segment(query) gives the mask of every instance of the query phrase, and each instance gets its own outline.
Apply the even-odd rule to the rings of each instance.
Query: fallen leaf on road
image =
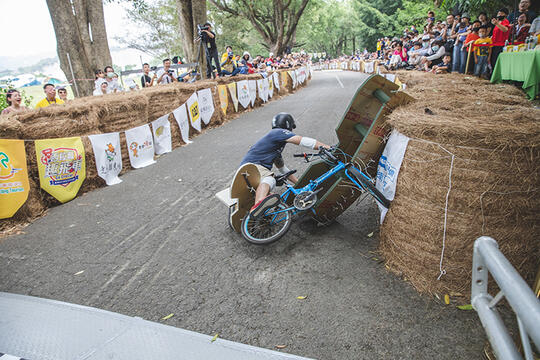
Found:
[[[297,299],[302,300],[306,299],[308,297],[306,296],[297,296]]]
[[[168,315],[163,317],[162,319],[161,317],[161,320],[165,320],[169,319],[174,316],[174,313],[172,313]]]
[[[82,271],[80,271],[74,274],[75,275],[79,275],[85,272],[84,271],[83,269]]]
[[[211,340],[211,342],[212,342],[216,341],[219,335],[217,332]]]
[[[457,306],[458,309],[463,310],[473,310],[473,308],[471,304],[466,304],[468,305],[463,305]]]
[[[439,300],[441,300],[438,294],[436,292],[435,294],[436,298]]]
[[[374,233],[372,232],[368,234],[367,237],[370,238],[372,237]]]
[[[445,304],[449,305],[450,303],[450,298],[448,294],[445,294],[444,299]]]
[[[278,349],[283,349],[287,347],[287,345],[276,345],[275,347]]]

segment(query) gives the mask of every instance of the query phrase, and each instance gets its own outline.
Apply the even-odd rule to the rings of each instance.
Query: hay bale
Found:
[[[540,248],[537,215],[540,209],[539,185],[540,181],[540,127],[537,120],[540,116],[540,112],[525,101],[512,89],[461,75],[450,75],[446,78],[423,73],[411,72],[399,78],[407,82],[408,90],[417,101],[394,110],[388,117],[388,124],[411,138],[399,174],[395,198],[382,226],[380,249],[392,270],[405,276],[420,292],[470,294],[473,243],[478,236],[487,235],[496,239],[502,252],[525,279],[531,283],[537,271]],[[443,247],[443,232],[446,236],[442,264],[446,274],[437,280]],[[448,225],[444,233],[445,206]],[[435,115],[426,115],[424,108],[429,108]],[[450,171],[452,183],[447,202]]]
[[[190,84],[176,83],[165,85],[161,85],[143,89],[139,92],[146,97],[148,101],[148,122],[153,121],[166,114],[171,112],[180,106],[190,97],[186,95],[185,89],[191,89]]]
[[[19,120],[13,116],[16,114],[9,114],[0,116],[0,138],[7,139],[20,139],[22,125]]]
[[[24,139],[41,139],[76,136],[98,133],[98,122],[96,109],[93,103],[88,101],[88,97],[71,101],[63,105],[56,105],[20,113],[14,114],[14,118],[21,123],[21,130],[20,137]]]

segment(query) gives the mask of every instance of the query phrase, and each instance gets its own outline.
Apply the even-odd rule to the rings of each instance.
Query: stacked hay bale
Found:
[[[529,104],[519,89],[509,85],[492,85],[485,81],[461,75],[435,76],[431,74],[402,72],[397,75],[407,83],[407,90],[417,101],[394,110],[388,117],[388,123],[395,129],[411,138],[399,174],[395,198],[382,226],[380,248],[390,268],[406,277],[421,292],[470,295],[473,243],[478,236],[487,235],[496,239],[502,252],[525,279],[531,284],[538,268],[540,255],[539,228],[537,218],[540,208],[539,186],[540,178],[540,111]]]

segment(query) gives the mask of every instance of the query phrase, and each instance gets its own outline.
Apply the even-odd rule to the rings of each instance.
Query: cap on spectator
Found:
[[[464,18],[468,18],[466,19],[470,20],[470,18],[469,14],[465,12],[465,14],[464,12],[461,16],[462,20]]]

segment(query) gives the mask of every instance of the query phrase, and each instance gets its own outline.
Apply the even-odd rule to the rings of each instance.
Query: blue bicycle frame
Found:
[[[301,188],[295,189],[291,184],[286,184],[287,189],[280,197],[285,204],[291,194],[295,196],[303,192],[314,191],[326,180],[343,170],[344,170],[347,177],[360,189],[365,189],[362,185],[358,183],[355,177],[350,175],[349,167],[352,167],[358,171],[367,181],[371,181],[371,179],[361,171],[355,168],[350,164],[346,164],[338,160],[338,163],[331,169],[314,180],[310,180],[309,184]],[[295,206],[291,206],[284,209],[269,212],[264,214],[267,216],[273,216],[273,222],[278,214],[283,212],[292,211],[292,216],[300,211]],[[315,210],[311,209],[316,215]]]

